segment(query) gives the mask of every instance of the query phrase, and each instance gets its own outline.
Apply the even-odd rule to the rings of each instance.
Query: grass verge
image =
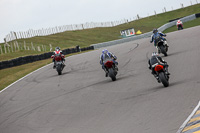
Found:
[[[0,90],[4,89],[6,87],[12,83],[23,77],[28,74],[50,63],[52,63],[52,59],[48,59],[44,60],[38,61],[31,63],[29,63],[27,64],[14,67],[0,70]],[[67,55],[65,56],[67,57],[78,54],[83,53],[88,51],[83,51],[85,52],[75,53]]]

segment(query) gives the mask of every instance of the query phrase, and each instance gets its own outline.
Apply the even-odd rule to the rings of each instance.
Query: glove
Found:
[[[165,34],[164,36],[166,37],[168,35]]]

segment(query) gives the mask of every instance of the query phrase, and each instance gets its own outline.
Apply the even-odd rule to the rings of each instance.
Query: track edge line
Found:
[[[196,107],[195,107],[193,111],[184,122],[180,127],[178,131],[175,133],[181,133],[182,131],[185,127],[189,121],[194,115],[200,106],[200,100],[198,104]]]

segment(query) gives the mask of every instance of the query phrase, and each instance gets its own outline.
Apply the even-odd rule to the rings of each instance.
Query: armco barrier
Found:
[[[21,65],[29,63],[36,61],[42,60],[50,58],[53,53],[54,52],[47,52],[49,53],[45,53],[38,55],[32,55],[23,57],[19,57],[11,60],[5,61],[1,61],[0,64],[0,70],[3,69],[12,67]],[[77,47],[75,48],[66,49],[62,50],[65,55],[73,53],[80,52],[79,46],[77,49]],[[94,50],[94,47],[93,46],[89,46],[91,47],[81,48],[81,51],[92,50]]]
[[[114,45],[119,44],[126,42],[128,42],[139,39],[149,37],[152,35],[152,32],[148,32],[148,33],[143,34],[131,37],[126,38],[113,41],[112,41],[101,43],[90,45],[95,47],[93,48],[96,49],[100,48]],[[175,25],[176,25],[176,21],[175,21],[162,25],[164,26],[159,27],[158,30],[162,32],[162,31],[166,30],[166,29],[171,27]],[[179,19],[183,22],[191,21],[192,20],[196,19],[196,16],[200,15],[198,14],[192,14],[194,15],[187,16],[183,18]]]

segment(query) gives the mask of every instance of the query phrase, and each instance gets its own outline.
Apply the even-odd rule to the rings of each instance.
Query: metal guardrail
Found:
[[[133,41],[135,40],[144,38],[149,37],[152,35],[152,32],[147,32],[149,33],[145,33],[140,35],[135,36],[122,39],[120,39],[112,41],[102,43],[94,44],[90,45],[95,47],[93,48],[96,49],[100,48],[114,45],[123,43]],[[176,21],[172,21],[172,22],[167,23],[157,29],[162,32],[162,31],[166,30],[166,29],[171,27],[175,25],[176,25]],[[194,13],[193,15],[187,16],[183,18],[179,19],[183,22],[191,21],[192,20],[196,19],[196,15]]]

